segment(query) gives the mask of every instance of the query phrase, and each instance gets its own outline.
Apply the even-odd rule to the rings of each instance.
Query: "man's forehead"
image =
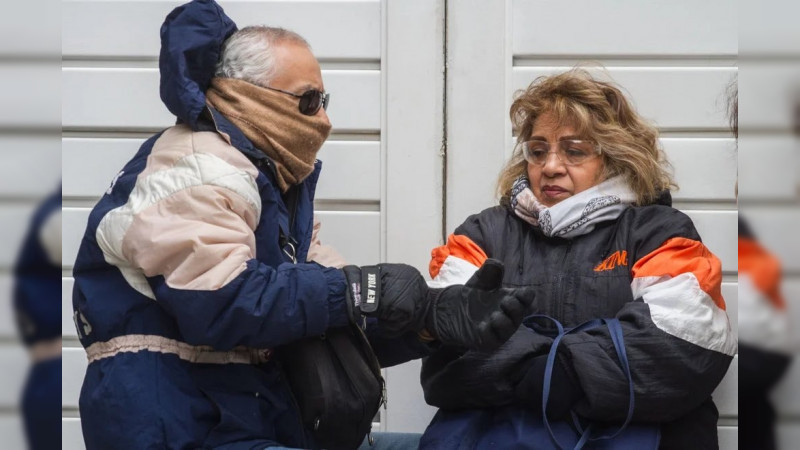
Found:
[[[324,85],[322,79],[320,67],[318,62],[310,50],[304,43],[288,40],[276,45],[274,50],[275,60],[275,72],[270,83],[275,87],[288,90],[299,94],[311,89],[324,90]]]

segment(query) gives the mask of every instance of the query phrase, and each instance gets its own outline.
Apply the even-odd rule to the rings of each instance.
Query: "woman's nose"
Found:
[[[543,172],[548,176],[560,174],[565,172],[565,166],[559,157],[557,152],[548,152],[543,169]]]

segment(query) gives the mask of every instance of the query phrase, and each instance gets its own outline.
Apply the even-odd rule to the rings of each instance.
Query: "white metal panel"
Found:
[[[675,179],[680,189],[673,193],[673,200],[681,201],[690,200],[719,200],[734,201],[737,170],[737,161],[735,145],[733,139],[701,138],[667,138],[662,140],[665,151],[669,160],[673,166]]]
[[[739,21],[740,28],[739,41],[740,52],[743,56],[762,55],[790,55],[796,58],[800,55],[800,29],[797,25],[796,18],[800,16],[800,3],[782,0],[768,0],[756,3],[744,2],[738,3],[739,17],[745,19]],[[790,447],[780,447],[788,449]]]
[[[477,0],[449,2],[447,10],[448,20],[447,36],[448,40],[447,119],[446,233],[450,233],[470,215],[492,205],[495,178],[504,161],[503,149],[508,148],[511,132],[508,116],[511,56],[509,29],[510,0],[488,2]]]
[[[738,426],[718,426],[718,434],[719,450],[734,450],[738,449]],[[788,449],[792,447],[780,447]]]
[[[315,200],[379,201],[381,197],[381,159],[379,142],[358,142],[328,141],[323,146],[318,155],[318,159],[324,163],[317,187]]]
[[[394,0],[384,2],[382,75],[383,79],[383,175],[385,190],[384,216],[381,236],[385,247],[382,259],[391,262],[403,262],[413,265],[425,275],[430,248],[439,242],[443,218],[442,199],[442,175],[443,163],[441,152],[443,138],[444,68],[444,0]],[[425,404],[419,380],[420,362],[412,362],[386,369],[388,408],[381,412],[381,429],[397,432],[422,432],[436,411]]]
[[[27,444],[24,435],[22,422],[20,417],[16,415],[4,415],[0,417],[0,436],[2,436],[3,443],[3,447],[9,449],[22,449],[27,448]]]
[[[58,126],[60,113],[58,100],[61,95],[58,84],[59,70],[55,64],[23,64],[12,62],[7,62],[0,60],[0,85],[5,86],[0,92],[0,102],[4,107],[0,109],[0,126],[11,128],[19,127],[39,129],[45,127],[55,130]]]
[[[62,354],[62,407],[69,408],[78,408],[78,402],[88,362],[85,350],[80,348],[64,348]]]
[[[795,163],[800,160],[800,137],[788,135],[772,135],[764,136],[744,134],[740,137],[738,156],[739,166],[743,168],[739,173],[739,193],[742,201],[753,200],[790,200],[796,198],[800,190],[799,166]]]
[[[607,67],[607,75],[593,67],[589,71],[602,79],[610,77],[622,87],[639,112],[643,117],[652,121],[662,129],[701,130],[713,129],[727,131],[728,125],[722,94],[736,72],[736,68],[728,67]],[[524,89],[537,77],[564,72],[571,67],[514,67],[513,72],[513,90]]]
[[[0,234],[3,240],[3,246],[0,252],[0,269],[9,269],[16,260],[18,256],[22,240],[27,232],[32,214],[36,205],[32,204],[22,203],[18,204],[14,203],[0,203]]]
[[[0,337],[8,338],[17,336],[16,326],[13,319],[14,317],[12,303],[12,293],[13,281],[10,273],[0,273]]]
[[[159,94],[159,77],[156,69],[144,68],[64,68],[62,74],[62,125],[66,128],[78,127],[95,129],[112,128],[164,128],[174,124],[175,119],[160,101]]]
[[[94,138],[64,138],[63,143],[63,196],[68,197],[98,198],[103,194],[116,174],[137,152],[144,139]],[[380,197],[380,163],[379,142],[329,141],[323,145],[318,157],[323,163],[323,169],[317,188],[316,200],[367,200],[378,201]]]
[[[60,142],[56,137],[27,136],[23,137],[4,135],[0,135],[0,191],[0,196],[19,197],[42,197],[52,192],[57,186],[57,180],[61,177],[60,166],[61,161]]]
[[[84,442],[79,418],[62,418],[62,450],[85,450],[86,447]]]
[[[738,233],[737,211],[711,211],[694,210],[690,211],[684,211],[692,220],[706,247],[722,261],[722,271],[727,272],[734,272],[738,270],[738,249],[737,245]]]
[[[22,390],[29,367],[29,358],[27,352],[21,345],[7,344],[2,344],[0,347],[0,384],[3,388],[0,391],[0,409],[7,410],[18,406]]]
[[[755,129],[771,129],[792,130],[796,117],[796,105],[800,98],[800,60],[791,60],[780,62],[749,63],[745,60],[741,65],[741,73],[739,79],[739,84],[753,89],[742,89],[739,95],[740,106],[739,111],[740,125],[743,131]]]
[[[24,62],[33,55],[35,60],[46,58],[51,62],[57,56],[60,45],[60,27],[61,9],[59,0],[45,0],[32,2],[22,2],[4,5],[13,6],[13,13],[7,13],[0,16],[0,54],[11,59],[22,57]],[[36,26],[30,26],[35,22]]]
[[[379,0],[337,1],[240,1],[222,0],[218,2],[240,29],[250,25],[279,26],[297,32],[309,42],[318,58],[333,59],[380,59],[380,4]],[[69,58],[154,58],[158,56],[160,46],[159,29],[167,14],[175,7],[186,2],[182,0],[168,1],[105,1],[63,1],[62,6],[62,54]]]
[[[589,0],[574,0],[566,2],[557,0],[514,0],[513,5],[513,45],[514,55],[542,55],[553,56],[576,55],[623,55],[633,57],[645,55],[676,55],[697,56],[718,55],[735,56],[738,52],[737,6],[725,0],[714,0],[699,2],[691,0],[682,0],[666,2],[644,2],[637,0],[619,0],[612,3]]]
[[[776,439],[778,443],[777,448],[783,450],[792,450],[796,448],[798,442],[800,442],[800,423],[794,420],[788,419],[783,420],[779,420],[776,426]]]
[[[739,356],[736,354],[726,375],[713,393],[713,399],[719,411],[720,418],[734,418],[738,416],[738,374]]]
[[[322,243],[333,246],[344,257],[348,264],[364,265],[374,264],[380,261],[380,214],[376,212],[327,211],[316,211],[316,215],[323,222],[319,237]]]
[[[327,110],[328,115],[333,126],[333,132],[360,131],[378,131],[381,127],[381,91],[380,70],[323,70],[322,74],[326,91],[331,93],[330,105]]]
[[[175,119],[162,103],[159,97],[159,75],[157,69],[145,68],[81,68],[65,67],[62,73],[62,125],[69,129],[116,129],[127,130],[164,128],[174,124]],[[376,70],[324,70],[322,74],[326,90],[331,93],[331,102],[328,113],[335,131],[377,131],[380,127],[380,73]]]

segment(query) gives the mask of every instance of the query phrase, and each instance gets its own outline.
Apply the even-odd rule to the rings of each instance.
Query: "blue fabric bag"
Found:
[[[566,330],[556,319],[542,315],[534,315],[526,318],[525,325],[544,334],[554,334],[533,322],[537,317],[554,322],[558,330],[548,356],[543,387],[542,414],[537,413],[515,405],[477,410],[451,411],[440,410],[433,419],[420,443],[420,450],[437,449],[509,449],[548,450],[581,449],[604,450],[640,450],[657,449],[660,441],[660,431],[658,425],[630,425],[635,403],[633,383],[625,349],[622,328],[617,319],[596,319]],[[558,346],[565,335],[598,327],[604,325],[608,327],[620,365],[627,378],[630,396],[626,420],[615,429],[588,423],[573,413],[571,421],[550,422],[544,413],[549,395],[553,369]]]
[[[554,322],[559,332],[553,342],[548,357],[545,372],[542,401],[542,415],[544,425],[556,449],[601,449],[616,450],[657,449],[660,441],[660,428],[656,425],[629,425],[633,415],[635,403],[634,386],[624,344],[624,334],[619,320],[615,318],[593,320],[567,330],[555,319],[541,314],[530,318],[542,317]],[[601,429],[594,424],[586,424],[572,411],[573,427],[564,422],[551,424],[545,414],[551,385],[553,368],[559,344],[566,334],[588,330],[603,325],[607,326],[621,367],[627,379],[629,391],[629,401],[626,419],[616,430]]]

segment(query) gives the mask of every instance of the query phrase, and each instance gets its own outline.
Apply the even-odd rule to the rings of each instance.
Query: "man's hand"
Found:
[[[379,319],[382,332],[388,337],[395,337],[412,330],[419,331],[423,326],[423,308],[427,300],[428,288],[426,282],[417,269],[405,264],[381,264],[374,266],[345,266],[343,269],[348,286],[347,293],[347,301],[352,321],[358,324],[362,322],[364,316],[371,316]]]
[[[488,258],[484,263],[465,285],[456,285],[441,289],[430,289],[429,300],[426,306],[425,324],[428,331],[443,344],[485,351],[492,351],[507,341],[519,327],[533,299],[533,290],[501,288],[504,270],[502,262]]]

